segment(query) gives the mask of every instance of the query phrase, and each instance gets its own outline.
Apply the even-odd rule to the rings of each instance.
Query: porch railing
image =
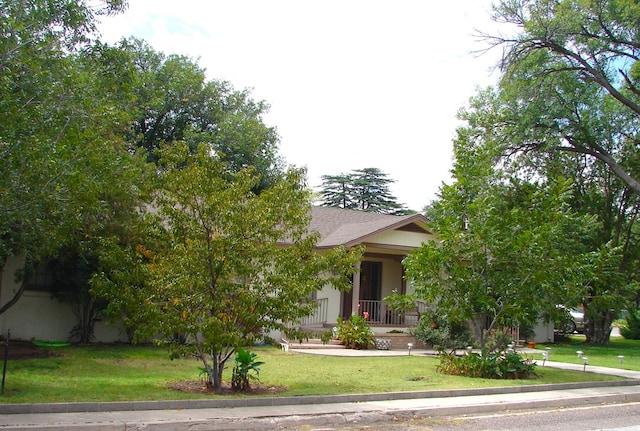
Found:
[[[419,301],[416,302],[416,307],[414,310],[400,311],[392,310],[385,301],[371,300],[359,300],[359,307],[360,315],[368,314],[368,320],[370,324],[380,325],[403,326],[412,326],[417,324],[420,314],[426,311],[426,303]]]
[[[323,298],[314,300],[316,307],[314,311],[310,316],[303,318],[300,322],[301,326],[320,326],[327,323],[328,307],[329,302],[328,298]]]

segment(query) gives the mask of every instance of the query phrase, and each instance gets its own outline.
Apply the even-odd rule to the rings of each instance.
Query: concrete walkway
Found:
[[[611,368],[587,366],[587,371],[624,377],[630,380],[603,382],[441,391],[409,392],[311,397],[288,397],[179,401],[115,403],[74,403],[19,405],[0,405],[0,430],[112,430],[232,430],[266,430],[280,427],[319,426],[380,421],[402,416],[444,416],[495,412],[524,409],[555,408],[613,403],[640,402],[640,372]],[[323,349],[319,351],[303,350],[294,353],[319,354],[335,354],[358,356],[409,354],[405,351],[358,351],[339,349]],[[583,371],[582,365],[547,362],[544,366]],[[416,350],[411,355],[429,355],[433,352]],[[541,356],[540,350],[534,352]]]

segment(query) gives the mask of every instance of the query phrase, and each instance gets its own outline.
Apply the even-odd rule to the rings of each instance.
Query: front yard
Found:
[[[46,349],[52,356],[29,359],[11,359],[8,363],[4,396],[0,397],[1,403],[32,403],[104,401],[169,400],[207,398],[216,396],[205,392],[186,392],[175,390],[172,386],[186,387],[185,382],[200,381],[199,368],[203,365],[194,359],[169,360],[166,350],[149,346],[110,345],[72,346]],[[273,347],[256,347],[252,349],[265,364],[261,368],[260,376],[261,387],[266,389],[256,396],[293,396],[414,391],[504,386],[603,380],[608,380],[613,378],[589,373],[563,371],[540,366],[536,369],[540,378],[525,380],[491,380],[442,375],[435,372],[438,358],[413,355],[394,357],[331,357],[290,353]],[[628,342],[624,344],[627,357],[624,368],[640,370],[640,363],[631,352],[640,346],[639,342]],[[603,351],[593,351],[591,362],[598,366],[601,357],[617,357],[619,349],[614,346]],[[553,346],[550,360],[560,361],[560,346]],[[541,355],[532,355],[533,359],[541,363]],[[231,359],[225,380],[230,378]],[[231,396],[253,396],[244,394]]]

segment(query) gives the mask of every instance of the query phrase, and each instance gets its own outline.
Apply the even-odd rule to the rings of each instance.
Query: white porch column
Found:
[[[353,284],[351,293],[352,295],[352,315],[358,315],[359,313],[358,304],[359,306],[360,289],[360,285],[361,273],[359,269],[353,279]]]

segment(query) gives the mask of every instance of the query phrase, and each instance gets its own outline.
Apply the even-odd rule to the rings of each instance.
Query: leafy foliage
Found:
[[[626,321],[626,325],[620,327],[620,333],[625,339],[640,340],[640,313],[635,310],[631,310],[627,312]]]
[[[436,350],[442,353],[455,353],[456,349],[465,348],[473,343],[473,339],[469,327],[465,321],[451,321],[448,316],[441,311],[439,307],[431,305],[421,314],[419,323],[412,332],[415,337],[426,345],[430,345]]]
[[[118,225],[138,202],[137,179],[142,171],[135,156],[125,151],[118,125],[127,120],[127,110],[120,103],[120,87],[110,85],[114,76],[93,57],[91,41],[95,25],[96,14],[118,12],[125,6],[121,0],[105,1],[100,9],[83,1],[19,1],[4,2],[0,22],[0,49],[4,53],[0,65],[0,157],[0,213],[0,270],[9,257],[23,256],[25,264],[20,277],[24,281],[38,264],[56,255],[59,248],[69,246],[85,250],[84,244]],[[3,302],[0,313],[10,308],[19,298],[24,290],[24,282],[12,298]]]
[[[250,351],[239,348],[236,353],[235,360],[235,364],[232,373],[232,389],[240,391],[247,391],[250,387],[250,381],[259,381],[259,371],[264,362],[257,360],[257,354]]]
[[[579,254],[589,253],[590,280],[572,290],[565,300],[585,308],[585,332],[588,342],[602,344],[608,343],[612,320],[622,308],[639,304],[640,292],[637,285],[640,250],[636,225],[640,192],[640,174],[638,136],[640,113],[638,26],[639,4],[623,0],[570,0],[559,2],[536,0],[497,1],[494,11],[494,20],[509,24],[516,30],[513,36],[485,36],[490,45],[503,47],[502,76],[494,103],[485,105],[482,112],[491,113],[491,123],[486,122],[486,131],[501,136],[502,160],[528,167],[531,174],[543,177],[560,175],[572,180],[570,204],[575,211],[598,220],[591,231],[582,237]]]
[[[66,250],[47,265],[53,276],[52,292],[54,297],[70,305],[76,318],[76,323],[70,333],[70,338],[83,344],[87,344],[93,341],[94,335],[95,322],[100,318],[106,305],[105,301],[92,295],[90,289],[90,279],[93,273],[97,268],[97,258],[90,253],[81,254],[73,250]]]
[[[626,160],[637,160],[638,150],[633,137],[636,133],[640,111],[637,63],[640,53],[637,42],[640,7],[637,3],[624,0],[596,0],[592,1],[572,0],[553,2],[538,0],[503,0],[495,5],[495,20],[512,25],[520,31],[516,37],[486,36],[490,43],[505,48],[501,66],[505,73],[501,83],[509,93],[513,118],[521,117],[514,125],[522,139],[506,143],[520,149],[559,150],[586,154],[605,164],[609,170],[639,195],[638,169],[629,169]]]
[[[369,346],[374,344],[373,333],[365,316],[351,315],[349,319],[345,320],[340,317],[338,317],[337,335],[336,336],[338,340],[344,344],[347,348],[354,349],[367,349]]]
[[[536,364],[530,359],[526,359],[515,352],[511,351],[504,352],[494,352],[485,357],[472,352],[461,356],[457,356],[451,353],[440,355],[440,362],[436,369],[443,374],[458,375],[476,378],[501,379],[528,379],[536,376],[535,370]]]
[[[568,204],[570,182],[562,177],[528,180],[522,169],[499,163],[501,138],[492,134],[489,128],[493,123],[492,111],[485,108],[491,101],[491,93],[484,93],[475,102],[474,109],[461,114],[469,125],[459,129],[454,145],[453,185],[442,185],[440,199],[433,203],[428,215],[440,241],[427,243],[404,260],[408,278],[416,288],[416,295],[429,303],[437,304],[452,322],[470,322],[475,339],[483,349],[489,334],[495,329],[533,323],[548,310],[555,312],[555,304],[566,297],[566,289],[583,282],[590,274],[579,240],[589,229],[592,219],[575,214]]]
[[[259,194],[252,192],[259,179],[251,169],[234,172],[216,156],[212,146],[202,144],[194,155],[185,144],[167,147],[160,160],[163,167],[162,184],[158,191],[156,204],[166,230],[165,246],[159,250],[153,263],[151,287],[148,293],[151,320],[147,324],[161,331],[172,348],[192,351],[202,360],[215,391],[221,389],[223,365],[238,348],[257,341],[274,330],[289,331],[288,324],[310,314],[316,305],[309,299],[311,294],[328,284],[343,290],[349,286],[349,275],[354,273],[362,251],[338,249],[321,255],[313,251],[318,235],[307,231],[310,214],[309,193],[302,183],[302,171],[290,170],[282,180]],[[174,334],[185,334],[188,345],[174,344]]]
[[[237,91],[228,82],[206,79],[205,70],[188,57],[176,55],[167,56],[154,50],[143,41],[135,39],[122,40],[119,46],[121,60],[135,85],[131,87],[133,120],[128,135],[128,141],[145,152],[149,161],[158,163],[160,147],[186,141],[191,151],[195,151],[199,144],[204,143],[212,145],[220,159],[226,162],[231,170],[238,171],[250,166],[261,176],[255,190],[262,190],[272,185],[281,174],[283,163],[277,153],[278,136],[275,129],[265,125],[261,117],[270,109],[266,102],[252,100],[249,90]]]

